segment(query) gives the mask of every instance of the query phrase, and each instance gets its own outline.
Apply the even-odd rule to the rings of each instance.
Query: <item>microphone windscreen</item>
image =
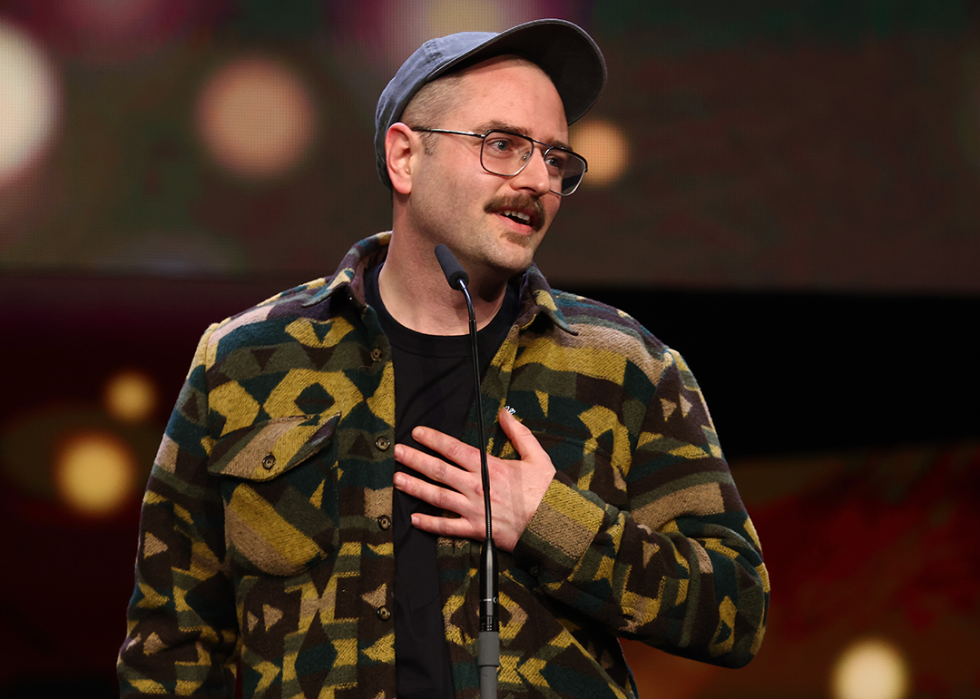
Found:
[[[449,249],[445,244],[440,244],[435,247],[435,253],[444,274],[451,288],[458,290],[462,289],[460,281],[467,286],[469,282],[468,274]]]

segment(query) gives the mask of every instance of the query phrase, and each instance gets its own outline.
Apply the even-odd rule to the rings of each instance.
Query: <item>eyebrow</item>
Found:
[[[529,131],[525,128],[495,120],[489,122],[485,122],[476,128],[475,132],[484,133],[491,130],[500,130],[507,131],[531,138]],[[556,147],[568,151],[572,151],[570,145],[562,141],[557,141],[546,143],[546,145]],[[544,142],[537,141],[539,144]]]

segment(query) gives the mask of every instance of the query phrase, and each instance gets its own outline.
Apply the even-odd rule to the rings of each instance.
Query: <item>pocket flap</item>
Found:
[[[329,415],[303,415],[272,419],[256,425],[229,433],[214,445],[208,467],[209,474],[236,477],[253,481],[265,481],[273,479],[297,465],[314,454],[330,441],[341,413]]]

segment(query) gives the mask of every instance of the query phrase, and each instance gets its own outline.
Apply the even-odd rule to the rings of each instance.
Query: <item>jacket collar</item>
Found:
[[[391,231],[374,235],[358,242],[349,250],[332,276],[323,280],[323,286],[301,305],[308,307],[320,303],[337,294],[345,293],[360,310],[366,308],[364,289],[364,276],[367,271],[384,260],[391,237]],[[536,265],[532,263],[521,279],[521,303],[517,322],[525,328],[542,312],[558,327],[571,334],[578,334],[568,324],[558,306],[555,294]]]

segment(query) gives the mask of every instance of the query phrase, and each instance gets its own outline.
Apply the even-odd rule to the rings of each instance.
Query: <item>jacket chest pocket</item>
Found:
[[[247,572],[281,576],[297,575],[325,559],[335,550],[339,517],[336,493],[336,447],[333,437],[341,414],[305,415],[272,419],[225,435],[214,445],[208,467],[209,473],[219,478],[225,513],[225,536],[228,555],[234,564]]]

